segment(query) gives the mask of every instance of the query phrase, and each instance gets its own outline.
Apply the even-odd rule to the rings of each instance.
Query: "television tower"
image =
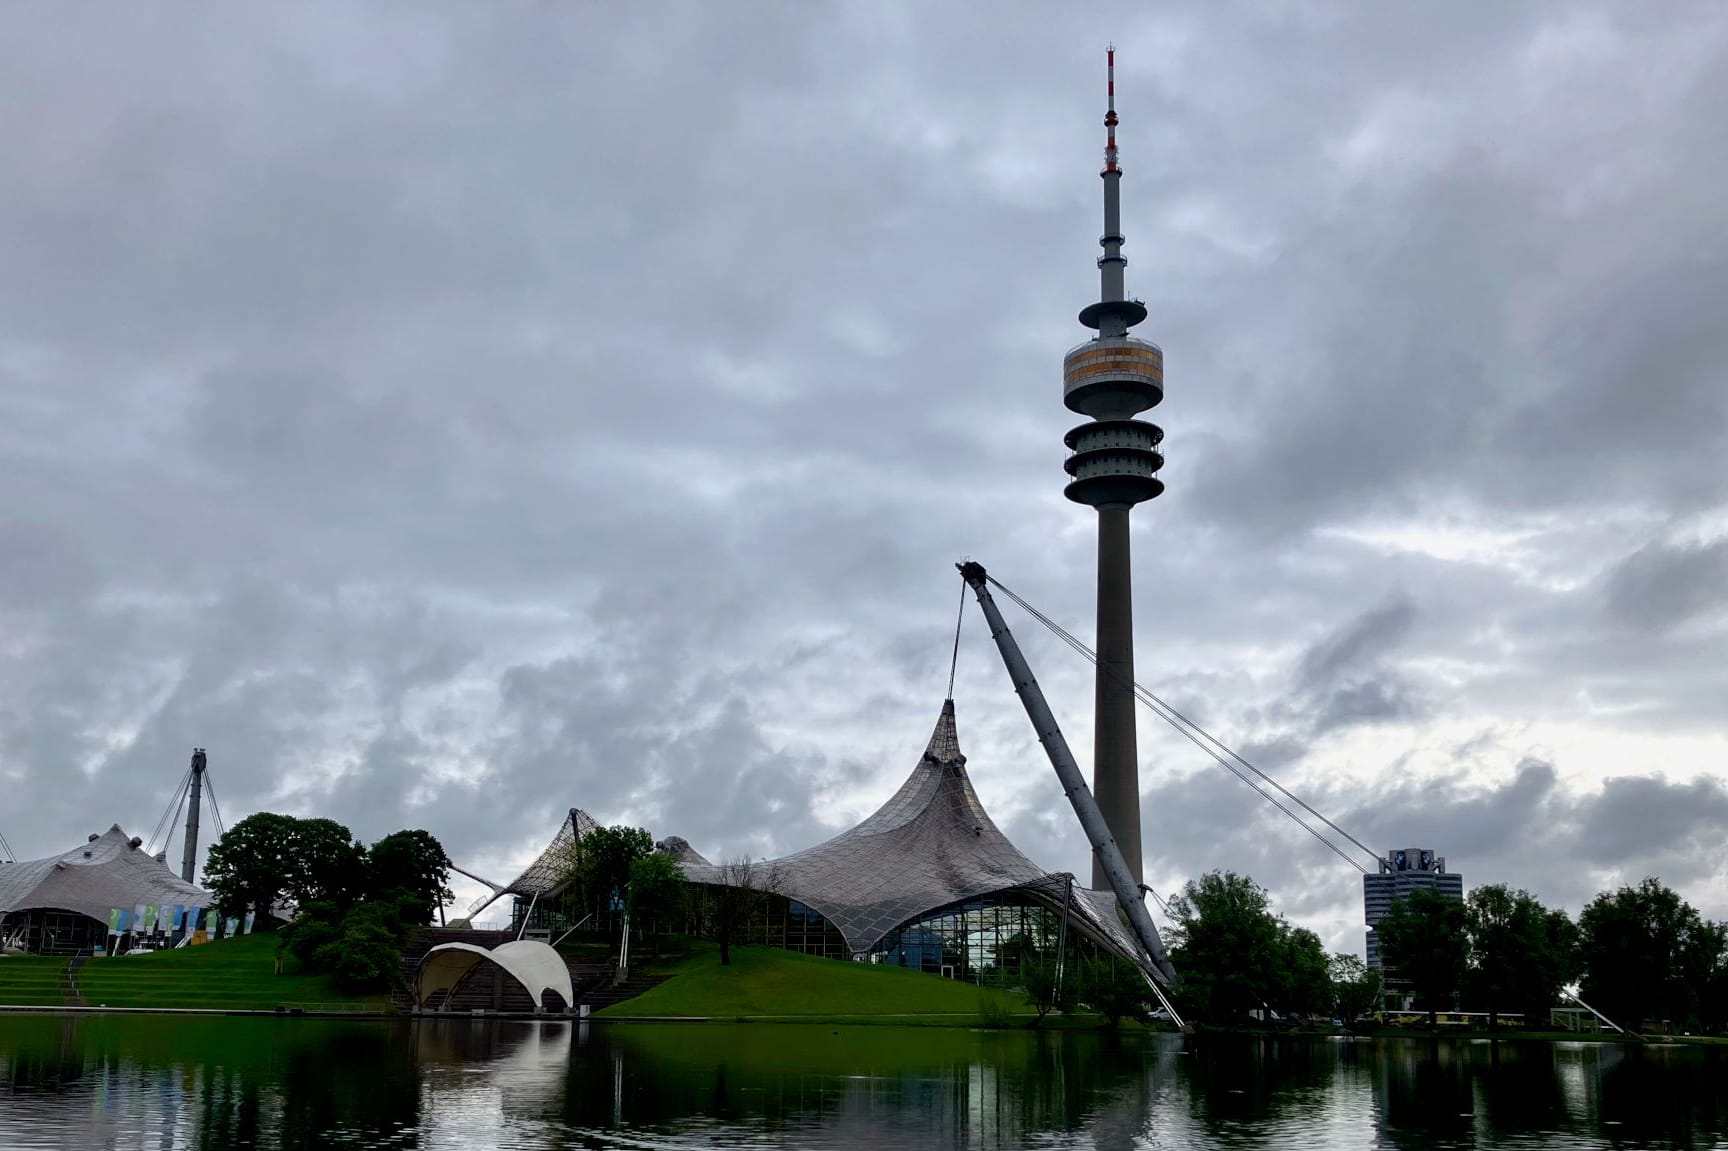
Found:
[[[1064,361],[1064,398],[1066,407],[1091,419],[1067,433],[1066,498],[1098,509],[1098,551],[1094,765],[1092,791],[1136,882],[1143,882],[1137,758],[1129,514],[1134,504],[1157,497],[1165,487],[1156,475],[1162,465],[1162,428],[1133,417],[1163,400],[1162,352],[1158,346],[1127,334],[1148,316],[1142,302],[1127,298],[1120,212],[1120,171],[1115,134],[1118,119],[1114,106],[1114,47],[1107,50],[1107,140],[1103,170],[1104,232],[1100,239],[1101,298],[1080,311],[1078,320],[1097,334],[1068,353]],[[1095,858],[1092,887],[1102,889],[1109,881]]]

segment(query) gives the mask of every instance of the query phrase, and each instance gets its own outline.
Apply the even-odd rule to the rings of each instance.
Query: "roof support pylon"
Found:
[[[1155,970],[1148,972],[1153,993],[1179,1026],[1183,1023],[1163,989],[1174,984],[1177,977],[1139,889],[1029,666],[989,592],[985,568],[973,561],[958,565],[963,578],[974,591],[1015,688],[1071,804],[1110,883],[1111,888]]]

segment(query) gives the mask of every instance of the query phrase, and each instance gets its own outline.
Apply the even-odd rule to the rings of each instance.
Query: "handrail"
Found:
[[[1066,350],[1064,354],[1064,359],[1078,351],[1090,346],[1098,345],[1104,341],[1131,346],[1136,344],[1147,346],[1162,353],[1162,347],[1155,342],[1136,336],[1125,335],[1108,337],[1096,336],[1083,340]],[[1135,300],[1130,302],[1143,303],[1143,301]]]

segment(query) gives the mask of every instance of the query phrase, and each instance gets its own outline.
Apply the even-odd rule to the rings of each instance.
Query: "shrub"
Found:
[[[1079,994],[1080,999],[1104,1016],[1109,1027],[1117,1027],[1124,1018],[1144,1022],[1148,1019],[1150,993],[1144,979],[1127,965],[1111,959],[1097,959],[1086,965]]]

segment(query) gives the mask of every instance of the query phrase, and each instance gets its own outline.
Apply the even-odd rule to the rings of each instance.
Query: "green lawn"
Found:
[[[59,973],[67,961],[50,957],[22,956],[0,956],[0,1005],[40,1006],[61,1004],[62,1000],[59,984]]]
[[[1021,996],[899,968],[819,958],[782,950],[758,947],[733,948],[731,966],[721,966],[717,950],[704,949],[670,968],[671,979],[639,996],[597,1013],[601,1016],[695,1016],[728,1019],[752,1017],[848,1020],[898,1016],[936,1016],[948,1023],[975,1023],[985,1009],[1029,1016],[1030,1010]]]
[[[226,1009],[271,1009],[277,1006],[384,1010],[388,999],[382,996],[357,997],[340,993],[327,975],[275,974],[276,940],[274,934],[257,934],[171,951],[135,956],[91,958],[78,973],[78,984],[87,1005],[117,1007],[192,1007]],[[25,957],[0,959],[0,1004],[59,1004],[58,973],[67,962],[63,959]]]

